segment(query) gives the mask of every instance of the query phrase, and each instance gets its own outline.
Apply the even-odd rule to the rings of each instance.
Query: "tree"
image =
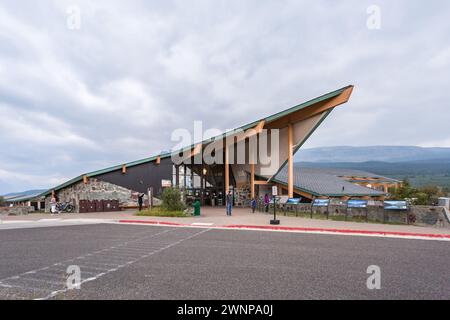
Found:
[[[5,200],[3,196],[0,196],[0,207],[5,205]]]
[[[440,187],[436,186],[427,186],[419,188],[413,188],[407,179],[402,182],[402,186],[398,188],[391,193],[390,199],[396,200],[407,199],[411,199],[414,204],[419,205],[434,205],[438,202],[438,197],[444,195],[443,191]]]
[[[417,193],[417,190],[411,187],[411,186],[408,179],[404,179],[402,182],[401,186],[395,189],[391,194],[391,199],[395,199],[397,200],[409,198],[413,198],[415,193]]]
[[[438,198],[445,195],[443,191],[440,187],[436,186],[425,186],[421,188],[420,187],[419,191],[424,197],[425,203],[423,204],[432,204],[434,205],[438,203]]]
[[[184,206],[181,199],[181,193],[179,189],[177,188],[165,188],[162,194],[162,208],[166,210],[175,211],[180,211],[184,209]]]

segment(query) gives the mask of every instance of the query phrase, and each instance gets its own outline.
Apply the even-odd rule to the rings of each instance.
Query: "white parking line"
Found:
[[[39,296],[37,299],[49,299],[54,297],[59,294],[69,291],[70,289],[66,287],[65,279],[67,267],[72,264],[77,265],[80,267],[82,277],[81,284],[95,280],[102,276],[130,265],[140,260],[172,247],[203,233],[209,231],[209,229],[203,229],[198,232],[192,233],[191,230],[187,234],[179,229],[167,229],[149,236],[145,231],[146,237],[134,238],[117,245],[80,256],[62,261],[43,268],[29,271],[0,280],[0,298],[6,294],[9,297],[16,297],[13,289],[20,289],[21,292],[17,292],[17,298],[23,298],[24,293],[22,291],[28,291],[35,297],[36,293],[30,291],[48,292]],[[160,237],[168,233],[173,233],[176,239],[161,239]],[[58,281],[58,275],[61,275],[61,282]],[[2,288],[6,288],[9,292],[2,291]],[[117,253],[118,250],[125,251],[124,253]],[[84,268],[91,272],[83,272]],[[83,279],[83,275],[87,275],[88,278]]]
[[[80,285],[84,283],[89,281],[93,281],[104,275],[118,270],[126,266],[134,263],[142,259],[150,256],[157,253],[168,249],[172,247],[199,235],[208,231],[210,229],[206,229],[201,231],[194,234],[190,235],[187,237],[171,243],[159,249],[133,261],[128,261],[125,265],[121,265],[116,268],[111,269],[102,274],[95,277],[89,278],[91,279],[81,281]],[[64,293],[70,290],[71,289],[65,288],[65,289],[58,291],[53,292],[48,296],[41,299],[45,299],[44,300],[53,298],[54,297],[59,294]]]

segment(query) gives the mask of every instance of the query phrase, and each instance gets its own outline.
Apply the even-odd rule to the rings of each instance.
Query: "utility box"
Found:
[[[194,216],[200,216],[200,210],[201,204],[200,206],[200,201],[196,200],[193,205],[194,209]]]
[[[450,198],[440,197],[438,200],[438,205],[441,206],[446,207],[444,208],[450,209]]]

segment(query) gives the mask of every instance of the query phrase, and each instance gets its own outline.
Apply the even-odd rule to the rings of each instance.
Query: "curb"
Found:
[[[269,226],[240,225],[225,225],[221,226],[207,226],[211,229],[237,229],[252,230],[275,231],[284,231],[306,233],[314,233],[333,234],[348,235],[371,236],[403,238],[445,240],[450,242],[450,234],[436,234],[414,233],[407,232],[385,231],[358,230],[348,229],[317,228],[297,227]],[[119,220],[118,223],[125,223],[146,224],[167,226],[186,227],[194,227],[198,228],[203,226],[168,222],[141,220]]]
[[[450,240],[450,234],[428,234],[416,233],[388,231],[376,231],[364,230],[342,229],[316,228],[289,227],[283,227],[261,226],[239,225],[229,225],[227,226],[223,226],[224,228],[241,229],[256,229],[265,230],[288,231],[310,232],[313,233],[324,233],[347,234],[363,235],[384,236],[407,237],[427,238],[438,239],[446,239]]]

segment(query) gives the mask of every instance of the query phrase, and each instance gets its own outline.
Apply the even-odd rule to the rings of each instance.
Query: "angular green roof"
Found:
[[[323,101],[330,99],[339,95],[352,86],[350,85],[328,93],[285,110],[242,126],[236,129],[228,131],[222,134],[202,141],[180,149],[173,152],[179,153],[190,150],[200,143],[205,144],[212,142],[217,139],[226,137],[235,133],[236,130],[246,130],[254,127],[262,121],[263,121],[267,124],[302,109]],[[41,195],[46,196],[50,194],[53,190],[57,191],[83,180],[83,176],[94,177],[106,173],[115,171],[121,169],[123,164],[118,165],[95,171],[80,175],[62,184],[48,190]],[[130,162],[124,164],[127,168],[154,161],[159,157],[162,159],[171,157],[172,152],[160,154],[147,158]],[[299,145],[295,151],[298,151]]]
[[[330,170],[327,168],[294,166],[294,188],[312,195],[315,196],[341,197],[346,196],[369,196],[376,197],[386,195],[383,191],[373,189],[352,183],[341,177],[344,174],[349,170],[344,169],[334,168]],[[288,182],[288,173],[287,166],[284,166],[272,180],[274,182],[287,186]],[[361,171],[355,172],[355,174],[367,177],[377,177],[377,175],[369,172]]]

